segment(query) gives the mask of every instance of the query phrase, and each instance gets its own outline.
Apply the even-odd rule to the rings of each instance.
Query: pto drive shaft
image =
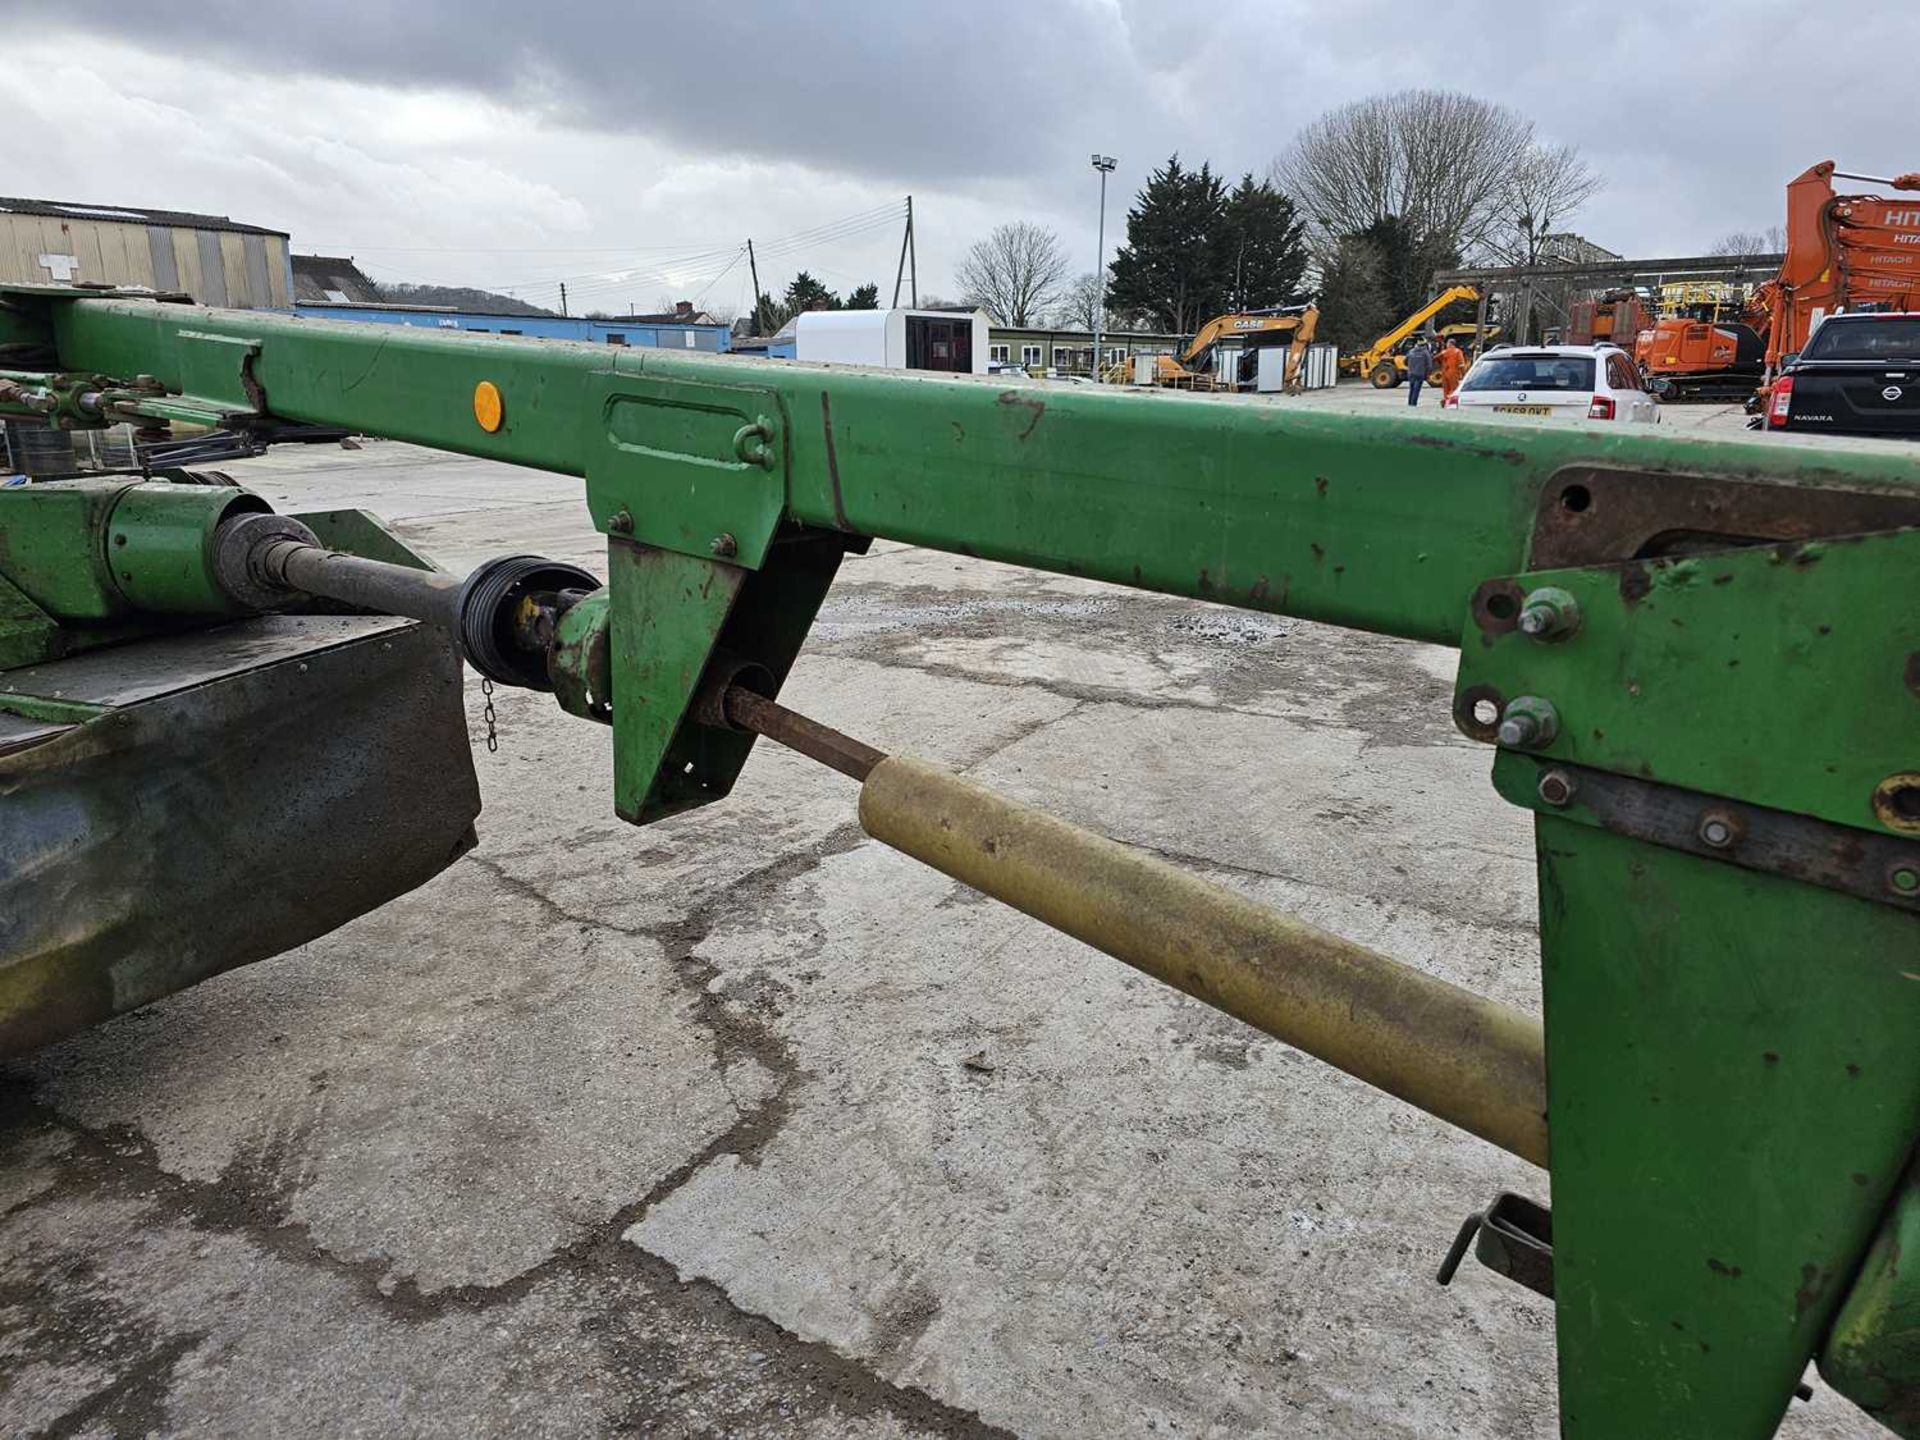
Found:
[[[737,727],[778,741],[861,781],[859,820],[869,835],[1162,981],[1539,1166],[1548,1164],[1543,1033],[1539,1021],[1267,907],[1144,853],[1004,797],[924,761],[880,752],[734,684],[724,692],[724,715]]]

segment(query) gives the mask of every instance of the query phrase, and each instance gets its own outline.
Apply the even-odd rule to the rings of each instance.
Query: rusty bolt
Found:
[[[722,533],[714,538],[710,543],[710,552],[718,558],[732,558],[738,554],[738,545],[734,536],[730,533]]]
[[[620,534],[631,534],[634,528],[634,523],[630,511],[623,507],[612,516],[608,523],[608,528],[611,533]]]
[[[1563,807],[1570,803],[1577,789],[1575,778],[1566,771],[1559,769],[1549,769],[1541,775],[1538,782],[1537,793],[1543,803],[1556,808]]]
[[[1920,868],[1910,865],[1895,864],[1888,872],[1888,887],[1897,894],[1910,897],[1920,895]]]
[[[1735,820],[1723,812],[1710,810],[1702,817],[1698,827],[1697,836],[1703,844],[1714,849],[1725,849],[1733,845],[1738,838],[1739,828]]]
[[[1551,744],[1557,735],[1559,727],[1557,713],[1551,702],[1535,696],[1519,696],[1506,706],[1496,732],[1497,743],[1510,749],[1537,749]]]
[[[1581,622],[1579,605],[1572,593],[1557,587],[1543,587],[1526,594],[1517,621],[1517,628],[1532,639],[1547,642],[1562,641],[1577,632]]]

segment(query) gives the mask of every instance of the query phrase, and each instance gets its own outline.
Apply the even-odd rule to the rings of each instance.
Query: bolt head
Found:
[[[1577,788],[1574,778],[1566,771],[1554,769],[1543,773],[1538,781],[1537,793],[1543,803],[1558,808],[1570,803]]]
[[[1559,731],[1558,715],[1551,702],[1536,696],[1519,696],[1507,704],[1495,733],[1499,744],[1511,749],[1540,749],[1552,744]]]
[[[630,534],[635,526],[630,512],[623,507],[609,519],[608,528],[610,532],[620,534]]]
[[[1546,642],[1561,641],[1571,636],[1580,628],[1581,616],[1579,604],[1573,595],[1560,587],[1544,586],[1525,595],[1515,628],[1530,638]]]
[[[738,551],[738,546],[735,537],[729,533],[723,533],[713,538],[710,544],[710,550],[716,557],[725,558],[730,558],[736,555]]]
[[[1727,817],[1710,813],[1701,820],[1697,833],[1702,843],[1714,849],[1726,848],[1732,844],[1736,836],[1735,826]]]
[[[1888,878],[1889,888],[1898,894],[1905,896],[1920,895],[1920,868],[1908,865],[1896,865],[1890,870]]]

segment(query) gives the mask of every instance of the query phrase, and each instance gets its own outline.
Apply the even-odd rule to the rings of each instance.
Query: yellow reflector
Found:
[[[504,402],[500,390],[493,382],[484,380],[476,384],[473,395],[473,410],[475,418],[481,429],[489,434],[497,432],[502,426],[504,414]]]

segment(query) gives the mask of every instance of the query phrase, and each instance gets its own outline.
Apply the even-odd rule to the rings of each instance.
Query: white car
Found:
[[[1659,423],[1660,407],[1644,386],[1635,364],[1625,351],[1612,345],[1501,347],[1488,351],[1472,364],[1455,393],[1444,401],[1445,408],[1482,414],[1553,420]]]

